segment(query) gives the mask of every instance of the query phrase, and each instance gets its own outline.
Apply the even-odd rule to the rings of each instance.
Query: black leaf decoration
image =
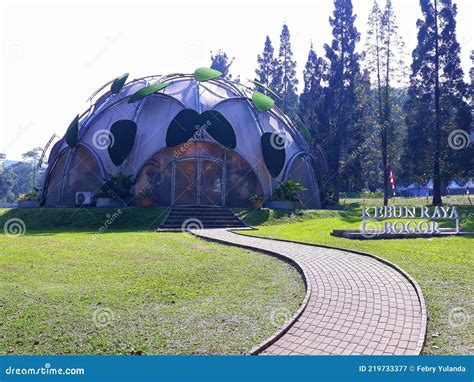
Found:
[[[74,148],[77,144],[78,140],[79,122],[79,115],[77,115],[71,123],[68,128],[66,132],[64,137],[68,145],[72,148]]]
[[[167,130],[166,139],[166,143],[168,147],[173,147],[183,143],[189,140],[193,136],[196,131],[195,126],[196,125],[195,121],[198,121],[199,117],[199,113],[191,109],[184,109],[179,112],[173,119],[170,124]]]
[[[236,146],[236,136],[233,128],[229,121],[219,112],[214,110],[208,110],[200,115],[201,122],[201,126],[204,124],[208,126],[207,130],[212,137],[226,148],[234,149]]]
[[[109,155],[113,163],[117,166],[121,165],[125,160],[130,153],[133,147],[136,138],[137,126],[135,122],[131,120],[124,119],[117,121],[111,126],[110,131],[111,136],[109,138],[110,140],[108,149]]]
[[[207,131],[218,142],[224,146],[232,149],[236,147],[236,138],[234,130],[232,126],[229,122],[220,112],[213,110],[208,110],[200,114],[194,110],[190,109],[184,109],[179,112],[171,122],[168,128],[166,138],[166,143],[168,147],[173,147],[186,142],[192,138],[196,134],[201,134]]]
[[[111,90],[112,94],[116,94],[120,92],[120,91],[123,87],[129,75],[129,73],[126,73],[121,76],[116,78],[112,84],[111,86]]]
[[[267,132],[262,135],[261,140],[262,151],[265,164],[272,177],[277,178],[283,168],[285,163],[286,157],[285,143],[283,138],[279,135],[275,133]]]

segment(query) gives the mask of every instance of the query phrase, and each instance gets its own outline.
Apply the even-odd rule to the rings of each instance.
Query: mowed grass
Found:
[[[90,232],[61,232],[52,228],[30,229],[35,223],[30,218],[25,235],[11,238],[0,232],[0,354],[236,354],[245,353],[275,332],[285,316],[293,314],[300,307],[305,291],[301,276],[294,268],[275,258],[257,253],[203,241],[185,233],[158,233],[147,231],[108,230],[101,234]],[[5,215],[14,216],[19,212],[4,211],[0,228],[5,222]],[[42,211],[51,218],[54,212]]]
[[[284,239],[369,252],[394,263],[414,277],[421,287],[426,302],[428,313],[428,328],[426,344],[423,350],[423,354],[474,354],[474,237],[461,237],[417,239],[367,240],[353,240],[330,236],[332,229],[341,229],[345,228],[360,229],[361,205],[381,205],[381,200],[352,200],[346,201],[346,208],[339,211],[303,211],[296,213],[264,210],[255,212],[240,209],[239,213],[246,218],[249,223],[256,224],[258,230],[246,233],[251,235]],[[461,215],[464,230],[474,232],[474,208],[467,205],[458,206]],[[426,205],[426,198],[418,198],[410,203],[405,200],[405,205]],[[399,201],[395,202],[399,205],[404,205]]]

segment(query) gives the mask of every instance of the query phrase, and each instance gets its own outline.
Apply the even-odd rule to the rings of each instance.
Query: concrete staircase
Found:
[[[171,208],[169,213],[159,228],[167,230],[183,230],[209,228],[246,227],[246,225],[228,208],[201,206],[191,206],[187,207],[175,206]]]

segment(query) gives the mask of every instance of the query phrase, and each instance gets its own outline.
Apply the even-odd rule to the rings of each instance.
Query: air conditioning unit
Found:
[[[92,192],[76,192],[75,203],[77,205],[90,205],[92,202]]]

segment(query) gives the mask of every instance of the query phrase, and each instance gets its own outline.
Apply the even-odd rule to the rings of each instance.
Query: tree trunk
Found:
[[[434,96],[435,100],[435,143],[434,158],[433,181],[433,196],[432,205],[442,205],[441,190],[440,165],[441,155],[441,136],[440,113],[440,100],[439,77],[439,62],[438,19],[437,0],[434,0],[435,41],[435,92]]]
[[[339,201],[340,185],[340,176],[341,178],[340,169],[341,151],[343,147],[342,142],[344,138],[343,124],[344,124],[342,116],[343,109],[344,91],[344,70],[345,62],[344,57],[345,53],[344,38],[344,31],[342,28],[341,35],[341,52],[340,75],[339,91],[338,98],[339,96],[338,109],[336,123],[336,129],[335,136],[336,142],[334,142],[336,149],[336,156],[335,160],[336,172],[334,182],[334,191],[337,202]]]
[[[390,18],[386,21],[387,25],[386,48],[386,54],[385,93],[384,116],[384,124],[382,132],[383,136],[382,143],[383,169],[384,169],[384,206],[388,206],[389,195],[390,191],[389,186],[389,171],[388,148],[388,131],[391,126],[390,121],[391,116],[390,97],[390,58],[391,52],[390,48],[391,40],[391,32]]]
[[[384,191],[384,206],[388,206],[387,186],[388,188],[387,177],[387,150],[386,127],[384,121],[383,104],[382,95],[381,72],[381,67],[380,49],[381,29],[376,27],[376,56],[377,78],[378,104],[379,123],[381,128],[380,135],[381,140],[382,162],[383,173]]]

